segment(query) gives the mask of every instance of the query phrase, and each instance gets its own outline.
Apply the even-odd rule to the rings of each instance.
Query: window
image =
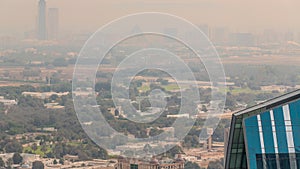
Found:
[[[290,154],[286,153],[280,153],[278,154],[272,153],[268,154],[257,154],[256,157],[257,165],[257,169],[263,169],[265,164],[267,169],[277,169],[277,164],[281,165],[280,166],[280,168],[291,168],[290,166],[290,162],[294,160],[298,161],[297,162],[297,168],[300,169],[300,165],[298,165],[300,161],[300,153],[297,153],[295,157],[297,158],[295,159],[296,158],[291,159],[290,156]],[[277,155],[277,159],[276,157]]]
[[[130,164],[130,169],[138,169],[138,164]]]

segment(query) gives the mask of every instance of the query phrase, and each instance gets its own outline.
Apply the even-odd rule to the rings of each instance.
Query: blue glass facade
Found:
[[[288,94],[268,101],[262,104],[244,110],[233,115],[227,151],[225,169],[232,169],[245,168],[254,169],[300,169],[300,90]]]
[[[300,129],[299,131],[300,123],[300,100],[281,106],[269,111],[264,112],[260,114],[250,117],[244,119],[244,125],[246,144],[246,148],[248,156],[248,160],[250,169],[263,168],[266,166],[266,168],[273,168],[277,169],[277,165],[281,168],[300,168],[300,166],[297,166],[297,156],[300,152],[300,146],[299,148],[300,140]]]

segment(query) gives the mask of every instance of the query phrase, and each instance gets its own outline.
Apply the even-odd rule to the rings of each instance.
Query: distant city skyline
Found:
[[[184,18],[196,24],[207,24],[214,27],[218,26],[227,27],[234,30],[245,32],[255,30],[271,29],[283,31],[295,31],[300,30],[300,22],[298,22],[298,16],[300,16],[300,11],[296,9],[300,6],[300,2],[296,0],[282,0],[274,1],[268,0],[264,1],[256,0],[247,1],[231,0],[224,1],[212,0],[203,0],[199,1],[195,0],[182,1],[178,0],[171,1],[167,0],[160,1],[156,0],[152,1],[124,0],[121,2],[98,0],[78,0],[74,2],[73,0],[47,0],[47,8],[59,8],[60,12],[60,28],[65,31],[75,32],[90,31],[92,32],[107,23],[122,16],[134,13],[152,11],[170,13]],[[24,1],[16,0],[0,0],[0,36],[7,35],[19,35],[23,36],[24,32],[30,31],[35,29],[36,21],[38,14],[37,4],[39,0],[28,0]]]

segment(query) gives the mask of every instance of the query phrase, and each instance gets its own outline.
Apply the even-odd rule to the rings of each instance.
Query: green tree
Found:
[[[202,111],[207,112],[208,111],[206,106],[204,105],[202,105]]]
[[[156,128],[152,128],[149,133],[150,136],[153,137],[158,135],[162,133],[163,131],[164,130],[160,130]]]
[[[223,169],[223,165],[221,160],[216,160],[218,161],[210,161],[208,165],[207,169]]]
[[[63,165],[64,164],[64,160],[62,158],[61,160],[60,158],[59,163]]]
[[[54,101],[60,97],[56,94],[52,94],[50,97],[51,100]]]
[[[1,157],[0,158],[0,167],[4,167],[5,165],[5,163]]]
[[[44,169],[44,164],[40,161],[35,161],[34,163],[33,161],[32,168],[33,169]]]
[[[38,148],[36,143],[35,143],[31,146],[32,150],[36,151]]]
[[[80,161],[85,161],[89,159],[88,155],[86,155],[88,154],[82,151],[78,151],[78,156]]]
[[[18,164],[22,163],[23,159],[23,157],[19,154],[21,153],[14,153],[14,154],[12,158],[14,164]]]
[[[196,163],[194,163],[189,161],[185,164],[184,169],[201,169],[199,165]]]
[[[8,153],[12,153],[17,152],[21,153],[22,151],[22,146],[19,142],[15,141],[14,141],[7,143],[4,148],[7,154]]]
[[[41,151],[44,152],[46,152],[48,150],[46,145],[42,145],[41,147]]]
[[[184,138],[184,142],[183,146],[189,148],[195,147],[199,147],[200,146],[199,143],[199,139],[197,135],[192,135],[194,136],[190,135],[188,135]]]
[[[167,154],[168,157],[173,158],[174,158],[176,154],[180,154],[184,152],[183,151],[180,146],[177,145],[175,146],[169,150],[168,150],[166,154]]]

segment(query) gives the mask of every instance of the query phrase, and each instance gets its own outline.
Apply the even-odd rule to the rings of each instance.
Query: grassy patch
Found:
[[[166,91],[179,90],[180,89],[178,85],[176,84],[170,84],[168,85],[162,86]]]
[[[141,91],[143,92],[146,92],[150,90],[150,86],[148,85],[142,85],[142,86],[137,89]]]
[[[32,152],[34,154],[42,156],[40,157],[46,156],[44,155],[52,151],[51,147],[49,146],[51,145],[46,145],[45,148],[44,152],[42,149],[42,146],[37,146],[37,150],[34,150],[30,147],[25,147],[23,148],[23,152]]]
[[[176,84],[171,84],[167,85],[159,85],[167,91],[178,90],[180,89],[178,85]],[[143,85],[137,89],[143,92],[147,92],[147,91],[151,90],[150,85],[146,84]]]
[[[249,88],[235,88],[231,90],[230,91],[228,87],[226,90],[226,92],[230,92],[231,94],[236,95],[243,93],[250,94],[256,94],[265,93],[269,93],[271,92],[260,90],[253,90]]]

